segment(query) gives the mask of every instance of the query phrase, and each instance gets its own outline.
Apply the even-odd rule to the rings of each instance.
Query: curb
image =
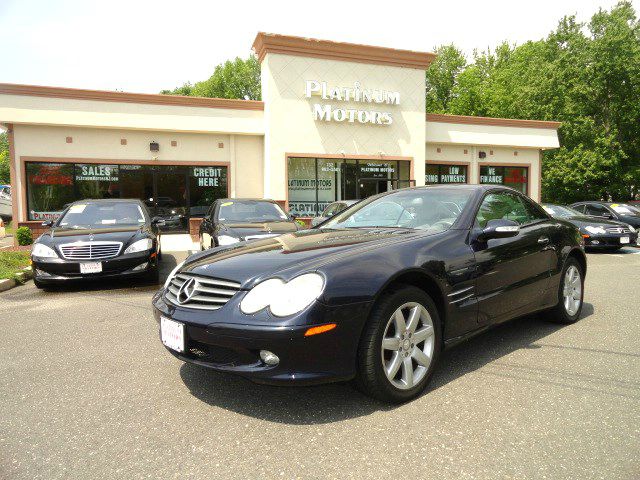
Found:
[[[17,273],[16,276],[19,279],[0,279],[0,292],[6,291],[24,283],[29,280],[33,277],[33,273],[31,267],[25,267],[22,272]]]

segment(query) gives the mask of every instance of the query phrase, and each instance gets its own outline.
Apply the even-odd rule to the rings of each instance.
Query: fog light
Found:
[[[39,269],[36,269],[35,271],[37,276],[45,277],[46,276],[52,276],[49,273]]]
[[[140,271],[146,269],[148,265],[148,262],[145,262],[133,268],[132,271]]]
[[[260,353],[260,357],[263,362],[267,365],[272,366],[278,365],[279,361],[279,360],[278,356],[271,352],[266,350],[261,350]]]
[[[600,242],[597,240],[592,240],[591,244],[594,245],[598,245]]]

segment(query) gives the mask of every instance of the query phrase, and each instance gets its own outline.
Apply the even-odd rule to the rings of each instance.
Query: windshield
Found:
[[[446,230],[451,227],[464,208],[472,193],[471,190],[454,188],[449,189],[431,188],[401,190],[391,194],[365,201],[353,208],[337,215],[324,224],[320,228],[356,228],[375,227],[419,229],[434,232]]]
[[[94,228],[98,227],[107,228],[116,225],[140,225],[145,223],[145,215],[140,205],[136,203],[114,202],[105,202],[103,203],[85,203],[75,204],[70,207],[58,221],[58,226],[70,228]]]
[[[633,206],[626,204],[611,204],[610,207],[617,213],[621,215],[625,215],[640,216],[640,210]]]
[[[584,214],[580,212],[569,207],[556,205],[543,205],[543,207],[551,216],[559,218],[569,217],[576,216],[583,216]]]
[[[248,200],[234,201],[229,201],[221,203],[218,211],[218,221],[229,223],[256,223],[282,221],[289,221],[288,216],[280,206],[272,202]]]

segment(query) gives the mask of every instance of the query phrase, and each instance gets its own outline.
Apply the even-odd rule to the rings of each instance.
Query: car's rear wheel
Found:
[[[551,320],[558,323],[569,324],[576,322],[580,315],[583,306],[584,276],[580,263],[574,257],[569,257],[566,262],[562,274],[558,294],[558,303],[551,312]]]
[[[441,343],[440,320],[434,302],[424,291],[412,286],[403,286],[382,296],[373,308],[359,345],[356,383],[363,392],[382,401],[397,403],[413,399],[423,391],[430,379],[437,363]]]

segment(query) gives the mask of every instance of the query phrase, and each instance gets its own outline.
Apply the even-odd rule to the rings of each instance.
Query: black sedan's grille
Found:
[[[114,257],[118,255],[122,247],[122,242],[88,241],[90,242],[78,242],[61,245],[60,249],[64,258],[70,260],[91,260],[106,259]]]
[[[620,227],[610,227],[606,229],[607,233],[617,234],[630,233],[630,231],[628,228]]]
[[[165,293],[165,297],[170,303],[187,308],[210,310],[217,310],[226,304],[241,288],[239,283],[187,273],[179,273],[171,281]]]

